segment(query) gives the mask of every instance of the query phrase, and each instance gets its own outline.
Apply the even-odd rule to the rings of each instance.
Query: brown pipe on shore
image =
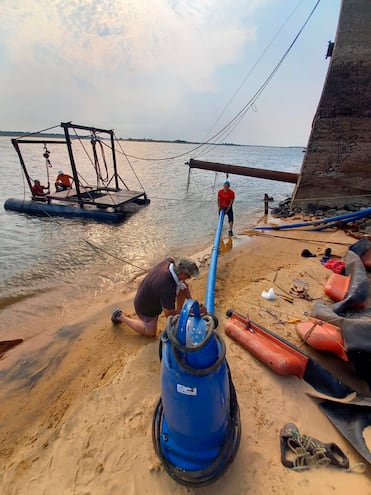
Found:
[[[299,174],[295,173],[285,172],[240,166],[209,162],[190,159],[188,164],[190,168],[195,168],[230,174],[241,175],[265,179],[291,183],[296,184]]]

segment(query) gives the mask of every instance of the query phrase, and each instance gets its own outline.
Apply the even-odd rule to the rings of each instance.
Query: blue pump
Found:
[[[192,487],[204,486],[217,480],[226,470],[235,458],[240,444],[241,430],[238,402],[229,367],[225,357],[226,350],[224,342],[215,331],[218,323],[215,317],[209,313],[201,317],[199,303],[189,298],[184,305],[180,314],[168,318],[166,327],[160,339],[161,379],[162,396],[157,405],[153,420],[153,443],[157,454],[169,475],[181,484]]]

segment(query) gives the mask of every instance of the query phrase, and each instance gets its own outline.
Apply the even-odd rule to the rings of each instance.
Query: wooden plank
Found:
[[[108,194],[95,199],[93,203],[103,206],[118,206],[125,203],[129,202],[144,195],[144,192],[140,191],[120,191],[116,192],[112,192]]]
[[[113,191],[98,190],[90,188],[80,187],[81,194],[87,193],[91,192],[91,196],[88,195],[80,199],[83,204],[96,204],[100,206],[110,207],[111,206],[117,207],[141,197],[144,195],[144,191],[131,191],[127,190]],[[76,189],[70,189],[57,192],[44,197],[50,199],[60,201],[79,202]],[[103,194],[99,197],[93,198],[97,194]]]
[[[70,189],[64,190],[52,193],[50,193],[47,197],[47,198],[59,200],[70,200],[75,201],[79,198],[77,198],[77,193],[76,189],[72,188]],[[87,188],[80,186],[80,193],[83,194],[89,192],[93,191],[92,190],[91,188]]]

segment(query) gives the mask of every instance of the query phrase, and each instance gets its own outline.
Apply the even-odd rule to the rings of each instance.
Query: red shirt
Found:
[[[230,203],[234,201],[235,197],[235,194],[233,190],[229,188],[226,190],[223,188],[218,191],[218,204],[219,208],[223,209],[227,209],[229,207]]]
[[[56,183],[60,183],[65,187],[70,187],[71,185],[71,180],[73,180],[73,177],[67,174],[60,174],[57,176]]]
[[[40,184],[34,184],[32,187],[32,191],[33,195],[37,196],[44,195],[45,195],[44,191],[45,187]]]

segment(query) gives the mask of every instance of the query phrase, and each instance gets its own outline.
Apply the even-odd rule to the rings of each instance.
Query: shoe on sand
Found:
[[[308,249],[304,249],[301,254],[302,257],[307,257],[305,258],[312,257],[316,257],[316,254],[311,253]]]
[[[111,320],[113,323],[114,324],[119,324],[120,322],[117,318],[121,316],[122,315],[122,311],[119,309],[115,309],[112,314]]]

